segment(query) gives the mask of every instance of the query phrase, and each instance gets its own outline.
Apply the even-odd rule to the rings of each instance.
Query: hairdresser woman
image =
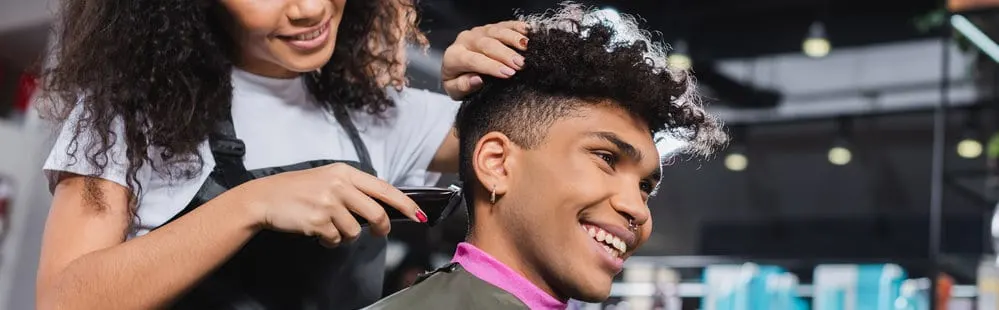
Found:
[[[408,12],[398,0],[169,0],[161,1],[65,0],[61,9],[62,32],[56,56],[59,61],[47,77],[47,93],[54,96],[62,130],[44,168],[55,196],[46,225],[38,277],[37,296],[39,309],[357,309],[381,298],[386,233],[391,229],[378,199],[419,222],[427,221],[422,210],[392,185],[425,185],[428,171],[456,171],[457,143],[449,133],[457,105],[428,93],[402,88],[400,40],[411,37]],[[525,48],[523,23],[500,23],[464,32],[447,51],[443,69],[445,90],[457,98],[481,85],[478,73],[506,77],[521,65],[516,50]],[[360,216],[372,224],[364,230],[352,216]]]

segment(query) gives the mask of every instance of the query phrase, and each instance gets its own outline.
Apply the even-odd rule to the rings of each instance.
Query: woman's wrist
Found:
[[[244,224],[243,226],[253,231],[261,230],[265,226],[266,220],[266,211],[263,203],[257,199],[253,199],[247,194],[253,191],[247,189],[248,185],[254,181],[250,181],[245,184],[231,189],[219,196],[215,199],[220,205],[227,218],[235,219]]]

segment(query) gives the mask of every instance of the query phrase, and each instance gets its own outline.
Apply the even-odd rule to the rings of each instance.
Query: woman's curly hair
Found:
[[[506,134],[515,143],[526,148],[533,148],[544,142],[549,127],[557,120],[568,115],[581,105],[612,103],[638,116],[647,123],[652,138],[673,138],[685,145],[680,152],[694,155],[709,156],[728,141],[722,123],[707,112],[697,93],[693,77],[688,72],[668,66],[665,46],[651,38],[650,33],[640,28],[633,17],[566,2],[558,8],[542,14],[521,16],[530,26],[528,49],[524,52],[525,62],[524,68],[508,79],[486,78],[483,88],[462,102],[456,121],[460,144],[460,172],[462,181],[468,186],[479,183],[472,168],[471,156],[479,139],[489,132],[496,131]],[[471,206],[473,193],[466,192],[466,202]]]
[[[227,31],[231,18],[218,0],[171,0],[149,1],[114,0],[62,0],[58,42],[54,51],[55,63],[44,72],[44,89],[51,105],[45,115],[65,123],[74,109],[81,109],[67,154],[72,158],[81,158],[99,169],[94,175],[101,175],[108,164],[110,151],[119,135],[124,135],[127,163],[127,183],[133,194],[133,206],[143,186],[136,179],[138,169],[157,160],[167,164],[152,169],[173,176],[193,176],[204,163],[196,149],[208,136],[216,121],[230,113],[232,90],[230,75],[238,46]],[[414,7],[409,0],[346,1],[333,56],[319,73],[308,73],[308,86],[314,96],[326,106],[339,105],[378,114],[393,106],[378,75],[406,65],[397,56],[404,44],[399,44],[400,40],[413,39],[425,45],[425,41],[415,25],[418,21],[405,14],[416,14],[415,10],[400,10],[399,5]],[[392,85],[405,85],[405,77],[396,74],[389,80]],[[113,129],[117,121],[123,123],[123,133]],[[88,185],[88,192],[95,193],[95,185]],[[94,139],[79,139],[88,136]]]

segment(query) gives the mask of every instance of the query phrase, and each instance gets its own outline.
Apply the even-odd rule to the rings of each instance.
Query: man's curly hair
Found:
[[[692,76],[683,71],[668,67],[664,45],[650,39],[650,33],[640,29],[633,17],[566,2],[557,9],[541,14],[519,17],[530,25],[524,68],[508,79],[487,78],[482,89],[465,100],[458,113],[456,124],[460,141],[460,175],[465,187],[471,189],[481,187],[472,168],[471,157],[478,139],[489,132],[497,131],[505,134],[520,147],[533,148],[543,142],[551,125],[558,119],[566,116],[581,105],[613,103],[638,116],[648,124],[651,138],[669,138],[681,140],[686,145],[682,150],[690,154],[708,156],[728,140],[720,122],[706,112],[696,92]],[[466,193],[466,201],[471,216],[474,190]]]
[[[113,0],[62,0],[58,42],[54,51],[55,65],[45,71],[44,89],[52,104],[46,115],[64,123],[79,103],[81,111],[67,154],[74,158],[86,160],[103,173],[118,134],[123,135],[127,150],[127,180],[133,193],[140,192],[142,185],[136,181],[136,174],[143,165],[151,163],[154,156],[167,163],[166,167],[152,167],[159,172],[190,177],[204,164],[196,149],[208,136],[216,121],[230,113],[232,90],[230,74],[238,47],[227,31],[231,17],[221,2],[216,0],[171,0],[149,1]],[[366,0],[346,2],[332,57],[319,73],[306,73],[310,91],[324,106],[340,105],[377,114],[394,106],[376,76],[405,65],[397,57],[401,40],[412,39],[425,45],[425,39],[415,26],[418,20],[400,14],[415,14],[415,10],[400,10],[398,5],[413,6],[409,0]],[[391,76],[390,85],[404,85],[404,76]],[[114,132],[113,122],[122,122],[125,132]],[[402,18],[414,22],[405,29],[398,29]],[[80,137],[93,136],[92,142]],[[89,193],[97,189],[91,185]]]

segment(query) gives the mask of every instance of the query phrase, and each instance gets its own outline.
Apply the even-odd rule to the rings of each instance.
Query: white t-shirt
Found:
[[[358,160],[358,156],[348,135],[332,115],[323,111],[308,92],[303,78],[287,79],[268,78],[235,69],[232,74],[233,92],[232,116],[236,134],[246,145],[244,164],[247,170],[288,165],[313,160]],[[378,177],[396,186],[422,186],[436,183],[440,175],[426,170],[437,150],[452,127],[458,103],[443,95],[423,90],[405,89],[400,92],[390,88],[389,95],[397,105],[380,117],[353,110],[350,114],[367,148]],[[143,187],[137,210],[136,233],[132,237],[144,234],[168,221],[189,203],[216,164],[206,139],[198,148],[205,161],[200,174],[191,179],[155,174],[148,163],[138,171],[137,179]],[[61,172],[89,175],[97,170],[82,156],[84,147],[77,147],[78,154],[73,159],[66,154],[80,111],[78,107],[63,127],[43,168],[51,188],[55,187]],[[109,161],[101,177],[127,187],[125,145],[123,135],[117,134],[118,140],[108,154]],[[80,146],[87,145],[90,138],[82,135],[78,138]],[[123,130],[121,122],[116,122],[113,126],[119,133]],[[158,161],[159,156],[149,156]]]

